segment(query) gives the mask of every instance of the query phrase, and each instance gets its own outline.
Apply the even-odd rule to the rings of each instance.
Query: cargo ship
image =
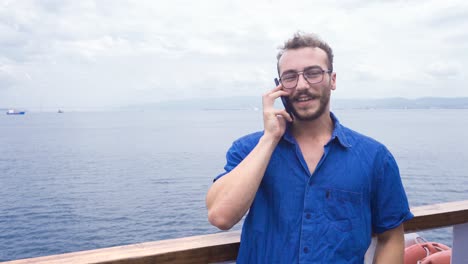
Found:
[[[25,113],[25,111],[18,111],[14,109],[10,109],[5,113],[8,115],[24,115]]]

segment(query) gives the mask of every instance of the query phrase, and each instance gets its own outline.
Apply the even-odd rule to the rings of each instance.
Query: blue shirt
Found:
[[[412,218],[407,199],[401,180],[398,167],[392,155],[384,145],[370,138],[342,126],[332,113],[334,128],[330,141],[324,146],[324,153],[314,172],[309,170],[299,146],[288,128],[273,153],[261,183],[243,226],[237,263],[363,263],[365,253],[370,243],[372,233],[380,233],[398,226],[403,222]],[[258,132],[243,137],[235,141],[227,153],[227,162],[224,173],[218,176],[215,180],[235,168],[250,152],[257,144],[264,132]]]

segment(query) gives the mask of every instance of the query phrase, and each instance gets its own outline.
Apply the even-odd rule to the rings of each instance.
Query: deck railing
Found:
[[[91,263],[102,264],[106,263],[125,264],[174,263],[212,263],[235,260],[239,246],[240,231],[232,231],[213,234],[173,239],[107,248],[48,256],[5,262],[3,264],[27,264],[31,263],[42,264],[72,263],[77,264]],[[452,263],[468,263],[468,226],[468,200],[463,201],[444,203],[415,207],[411,209],[415,217],[405,223],[405,233],[414,232],[431,229],[453,226]]]

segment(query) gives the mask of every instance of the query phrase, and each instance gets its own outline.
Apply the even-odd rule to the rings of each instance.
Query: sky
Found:
[[[332,94],[332,98],[441,97],[468,97],[467,77],[468,51],[468,0],[431,1],[351,0],[305,1],[248,0],[165,1],[155,0],[0,0],[0,108],[49,109],[91,109],[197,98],[213,98],[235,96],[259,96],[273,88],[276,75],[276,55],[280,45],[298,31],[315,33],[331,45],[335,55],[334,69],[337,74],[337,88]]]

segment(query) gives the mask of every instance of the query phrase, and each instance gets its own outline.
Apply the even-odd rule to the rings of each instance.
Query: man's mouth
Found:
[[[294,101],[299,102],[304,102],[314,100],[319,98],[318,96],[314,96],[310,95],[312,96],[300,96],[294,99]]]

